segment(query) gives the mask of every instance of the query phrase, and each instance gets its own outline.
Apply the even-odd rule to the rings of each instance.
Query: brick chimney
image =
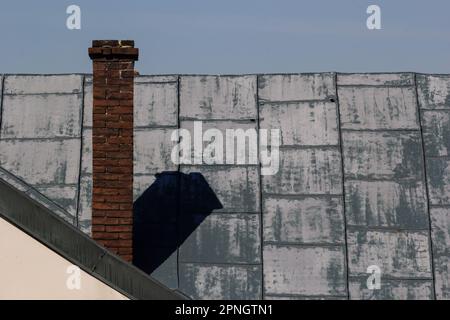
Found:
[[[134,63],[138,58],[138,49],[134,47],[134,41],[102,40],[94,40],[88,54],[93,61],[93,128],[92,132],[93,152],[93,183],[92,206],[92,238],[127,261],[132,261],[133,192],[133,109]]]

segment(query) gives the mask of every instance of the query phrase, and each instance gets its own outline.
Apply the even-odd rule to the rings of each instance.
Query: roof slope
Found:
[[[155,181],[155,174],[176,171],[186,174],[193,172],[202,174],[222,205],[200,223],[192,232],[152,274],[155,279],[193,298],[226,299],[334,298],[343,299],[450,299],[450,75],[431,75],[411,73],[361,74],[319,73],[297,74],[209,75],[153,75],[136,77],[134,90],[135,130],[134,198],[139,198]],[[89,234],[91,221],[92,162],[92,79],[91,75],[1,75],[0,118],[0,164],[69,212],[78,228]],[[261,176],[260,164],[232,165],[176,165],[171,160],[173,130],[180,128],[193,131],[195,121],[202,121],[204,129],[280,129],[281,137],[279,172],[271,176]],[[153,252],[164,251],[171,240],[184,237],[186,227],[181,219],[176,222],[180,227],[151,225],[165,236],[154,239],[158,246]],[[367,288],[367,268],[375,263],[382,268],[383,290],[374,291]]]

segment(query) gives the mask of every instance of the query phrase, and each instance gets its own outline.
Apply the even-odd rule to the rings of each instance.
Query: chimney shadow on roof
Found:
[[[152,274],[171,256],[175,253],[181,245],[212,211],[223,207],[219,200],[201,173],[185,173],[169,171],[156,174],[156,180],[142,194],[134,203],[133,212],[133,264],[148,274]],[[169,282],[170,276],[165,275],[158,271],[158,279],[163,282]],[[177,274],[173,267],[161,272]],[[174,286],[169,283],[164,283],[169,286]]]

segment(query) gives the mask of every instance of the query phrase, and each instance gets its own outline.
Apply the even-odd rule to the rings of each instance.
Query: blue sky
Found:
[[[2,0],[0,10],[0,28],[3,32],[0,59],[0,73],[68,73],[73,72],[90,73],[91,66],[87,51],[92,39],[134,39],[140,50],[140,58],[135,67],[143,74],[188,73],[208,73],[215,74],[331,71],[346,72],[377,72],[412,71],[428,73],[450,73],[450,0],[393,0],[387,1],[337,0],[154,0],[150,1],[84,0],[42,0],[36,1]],[[380,5],[382,12],[382,30],[369,31],[366,27],[366,7],[371,4]],[[71,3],[81,6],[82,30],[68,30],[66,26],[66,9]]]

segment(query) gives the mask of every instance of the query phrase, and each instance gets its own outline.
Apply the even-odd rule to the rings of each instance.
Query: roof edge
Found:
[[[75,227],[44,206],[5,181],[0,180],[0,216],[74,264],[79,266],[83,270],[131,299],[158,300],[183,300],[188,298],[176,290],[169,289],[134,266],[108,251]]]

